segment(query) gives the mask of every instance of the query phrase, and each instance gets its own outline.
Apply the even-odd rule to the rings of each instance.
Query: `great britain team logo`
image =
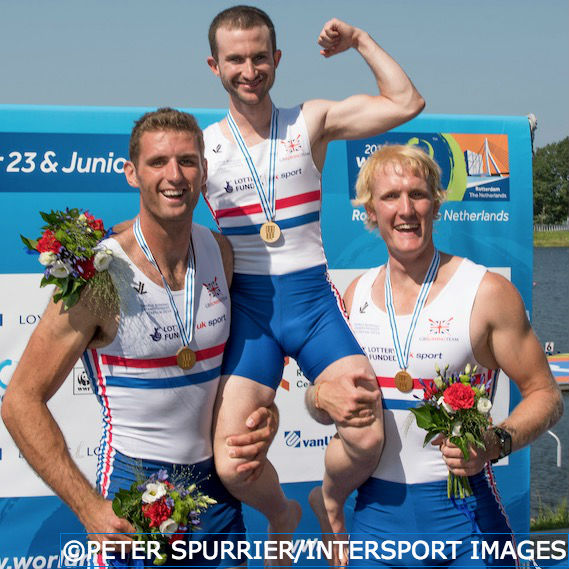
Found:
[[[283,147],[286,153],[290,155],[291,154],[296,154],[302,151],[303,147],[302,148],[301,136],[299,133],[296,137],[289,139],[280,141],[280,143]]]
[[[442,336],[449,335],[451,331],[451,323],[453,320],[453,316],[448,319],[444,320],[439,320],[429,319],[429,334],[437,336]]]
[[[221,289],[219,285],[217,279],[217,275],[211,282],[207,283],[203,283],[203,285],[207,290],[210,296],[210,298],[220,298],[222,294]]]

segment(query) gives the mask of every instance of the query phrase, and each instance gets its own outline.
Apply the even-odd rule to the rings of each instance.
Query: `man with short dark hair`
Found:
[[[209,33],[211,53],[207,63],[229,94],[229,112],[226,118],[203,131],[209,167],[207,198],[216,221],[233,246],[236,272],[232,287],[232,327],[222,371],[224,384],[216,428],[214,453],[219,476],[233,494],[268,516],[270,534],[291,534],[300,519],[299,505],[285,498],[272,465],[267,464],[260,478],[251,485],[237,474],[222,441],[228,433],[239,429],[243,419],[256,405],[272,403],[282,375],[284,355],[292,356],[308,379],[316,385],[339,432],[331,442],[326,453],[327,474],[321,491],[317,488],[309,498],[324,528],[339,534],[344,531],[343,504],[348,494],[371,474],[380,455],[382,443],[381,409],[375,375],[345,320],[339,297],[328,278],[320,230],[321,174],[329,141],[377,135],[414,117],[424,106],[423,100],[398,64],[365,32],[334,18],[325,24],[318,39],[323,57],[329,57],[353,48],[363,57],[378,84],[378,95],[355,95],[342,101],[312,100],[290,109],[275,108],[269,94],[282,53],[277,48],[274,27],[268,15],[253,6],[235,6],[220,13],[213,19]],[[336,394],[333,407],[331,403],[330,390]]]
[[[105,312],[102,307],[93,311],[89,302],[91,291],[86,289],[75,306],[65,311],[60,303],[50,302],[16,369],[2,403],[2,419],[27,460],[47,484],[71,507],[89,534],[100,541],[128,540],[135,528],[112,512],[111,499],[120,488],[129,488],[139,475],[149,476],[161,469],[172,470],[188,467],[203,492],[218,501],[200,517],[205,540],[236,540],[244,530],[240,504],[222,487],[213,467],[211,429],[223,351],[229,332],[229,290],[233,265],[231,249],[225,238],[192,222],[193,211],[206,182],[207,164],[204,158],[202,134],[193,116],[171,109],[160,109],[139,118],[132,132],[129,161],[124,165],[127,182],[140,190],[140,211],[134,226],[102,242],[114,254],[109,270],[118,295],[118,304]],[[96,492],[72,460],[62,433],[47,406],[80,356],[104,412]],[[247,467],[254,466],[275,426],[267,409],[259,409],[247,419],[252,432],[243,437],[232,437],[233,451],[253,460]],[[199,329],[194,323],[215,318],[220,325]],[[154,330],[173,330],[156,341]],[[216,282],[214,300],[209,284]],[[144,296],[135,283],[144,283]]]

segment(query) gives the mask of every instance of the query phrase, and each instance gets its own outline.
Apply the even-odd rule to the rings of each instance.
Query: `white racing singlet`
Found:
[[[230,317],[230,299],[219,247],[209,229],[193,223],[192,238],[196,261],[194,332],[190,347],[196,354],[198,362],[190,369],[181,369],[176,363],[176,352],[183,344],[165,289],[151,281],[126,255],[115,239],[108,239],[103,243],[113,251],[114,257],[109,269],[120,296],[120,319],[117,334],[111,344],[99,349],[87,349],[83,356],[83,362],[102,408],[103,428],[99,457],[98,478],[105,482],[110,474],[115,450],[130,457],[179,464],[193,464],[212,457],[211,429],[213,408],[218,387],[223,350],[229,333]],[[179,311],[183,314],[184,290],[172,292]]]
[[[266,220],[251,174],[235,141],[224,136],[217,122],[204,130],[205,153],[208,163],[207,201],[221,232],[228,237],[234,249],[235,273],[258,275],[281,275],[325,264],[326,260],[322,244],[320,221],[321,195],[321,176],[312,159],[309,137],[301,110],[298,106],[291,109],[279,109],[277,132],[277,154],[275,188],[276,198],[276,214],[275,221],[281,229],[281,237],[276,243],[268,244],[261,239],[259,229]],[[267,188],[270,143],[268,139],[248,148],[264,187]]]
[[[426,431],[419,428],[409,409],[418,405],[423,397],[423,389],[418,380],[432,380],[436,376],[435,363],[442,369],[449,363],[448,374],[461,372],[469,362],[473,366],[477,363],[474,358],[470,338],[470,321],[473,304],[486,268],[464,259],[448,283],[436,297],[424,307],[420,314],[411,344],[408,371],[414,379],[413,389],[407,393],[400,392],[395,386],[393,378],[400,369],[396,357],[387,313],[377,307],[371,298],[371,288],[381,267],[372,269],[363,274],[356,286],[350,316],[350,322],[355,335],[370,361],[375,372],[382,392],[384,412],[385,444],[379,463],[372,477],[393,482],[410,484],[423,483],[446,480],[448,472],[438,447],[428,444],[423,448]],[[406,338],[412,315],[396,316],[400,338]],[[493,377],[492,388],[493,394],[497,373],[478,365],[476,376]]]

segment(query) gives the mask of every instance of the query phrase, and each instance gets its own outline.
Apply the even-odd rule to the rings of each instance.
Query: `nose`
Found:
[[[412,216],[414,213],[414,207],[413,202],[407,193],[403,192],[400,199],[400,214],[403,216]]]
[[[251,59],[247,59],[244,63],[242,73],[243,78],[246,80],[254,80],[256,76],[256,71],[255,66],[252,60]]]
[[[172,158],[168,163],[166,169],[166,177],[169,181],[174,183],[182,180],[183,178],[182,170],[176,158]]]

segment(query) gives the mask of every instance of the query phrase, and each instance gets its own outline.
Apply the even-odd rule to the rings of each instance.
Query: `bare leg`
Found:
[[[369,426],[357,428],[337,425],[338,433],[330,442],[326,450],[325,461],[326,468],[322,487],[313,489],[309,497],[309,501],[319,520],[323,534],[331,531],[337,540],[344,540],[346,531],[345,525],[344,506],[347,497],[369,477],[377,466],[383,445],[383,427],[381,406],[378,406],[374,422]],[[316,385],[320,381],[339,378],[348,371],[358,367],[367,370],[374,378],[375,376],[366,357],[358,355],[343,358],[328,366],[315,381]],[[378,389],[377,386],[366,381],[361,385],[371,389]],[[345,563],[347,559],[336,559],[333,561]]]
[[[214,453],[216,470],[223,483],[233,496],[259,511],[269,520],[268,532],[270,540],[285,541],[292,539],[292,535],[300,520],[301,514],[300,506],[297,501],[287,499],[283,492],[276,472],[272,464],[267,460],[259,478],[251,482],[246,480],[247,474],[236,473],[236,468],[242,460],[229,457],[229,447],[224,443],[228,436],[246,432],[245,421],[249,414],[261,406],[268,406],[274,401],[275,390],[254,381],[240,376],[223,376],[216,404],[216,415],[214,419]],[[286,557],[274,562],[280,566],[290,566],[293,561]]]

